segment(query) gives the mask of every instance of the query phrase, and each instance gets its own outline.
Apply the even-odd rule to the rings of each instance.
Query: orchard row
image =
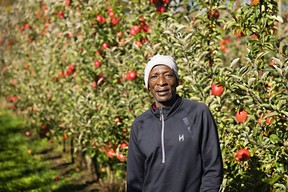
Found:
[[[261,190],[279,191],[287,189],[287,171],[288,135],[288,94],[287,41],[284,36],[288,32],[287,15],[275,1],[230,1],[195,1],[191,2],[162,0],[132,1],[101,0],[96,3],[89,1],[42,1],[37,4],[32,1],[19,1],[14,7],[13,14],[8,12],[1,16],[1,81],[1,95],[5,96],[15,109],[26,115],[34,129],[28,130],[27,135],[36,133],[52,142],[69,143],[73,158],[87,157],[91,159],[96,168],[95,172],[98,178],[106,179],[110,173],[120,180],[125,180],[125,170],[129,136],[131,124],[135,117],[148,109],[153,100],[143,83],[144,68],[150,57],[157,53],[173,55],[179,67],[180,83],[177,90],[181,96],[207,103],[218,125],[220,141],[224,162],[225,176],[223,186],[226,191]]]

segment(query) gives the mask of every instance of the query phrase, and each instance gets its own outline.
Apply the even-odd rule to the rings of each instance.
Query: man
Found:
[[[223,176],[223,166],[216,124],[208,108],[205,104],[180,97],[176,92],[179,81],[177,65],[171,56],[155,55],[146,65],[144,78],[146,86],[154,98],[154,102],[151,108],[136,118],[132,125],[128,151],[127,172],[127,192],[203,192],[205,191],[214,192],[219,191]]]

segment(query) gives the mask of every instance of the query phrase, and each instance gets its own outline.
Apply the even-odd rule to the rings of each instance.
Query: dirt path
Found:
[[[47,162],[49,166],[49,168],[59,173],[59,174],[58,178],[54,178],[54,180],[65,178],[67,182],[64,186],[59,189],[53,192],[99,192],[101,191],[97,190],[98,183],[94,180],[92,175],[86,170],[85,169],[81,170],[75,163],[71,163],[71,161],[66,153],[60,151],[52,147],[48,147],[47,149],[44,149],[40,156],[41,156],[42,160]]]

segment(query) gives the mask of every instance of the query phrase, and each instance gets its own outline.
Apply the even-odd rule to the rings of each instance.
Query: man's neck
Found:
[[[174,97],[169,100],[165,102],[161,102],[155,101],[156,107],[159,108],[168,107],[172,107],[174,104],[177,98],[176,94]]]

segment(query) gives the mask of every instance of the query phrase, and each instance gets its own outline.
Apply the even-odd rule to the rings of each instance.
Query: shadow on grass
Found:
[[[58,189],[53,191],[54,192],[84,192],[83,190],[85,190],[85,192],[95,192],[99,192],[99,191],[95,189],[87,190],[87,187],[91,186],[94,182],[95,181],[89,181],[91,182],[87,182],[82,184],[70,184],[64,185]]]
[[[7,113],[0,110],[0,191],[10,192],[19,191],[35,191],[52,192],[50,191],[59,192],[88,192],[97,191],[93,189],[89,190],[85,189],[95,183],[94,181],[88,180],[83,180],[75,169],[75,165],[69,162],[67,163],[61,152],[56,152],[53,147],[46,147],[49,145],[48,141],[42,140],[36,137],[25,137],[25,131],[27,128],[19,118],[12,114]],[[60,177],[59,181],[55,181],[55,177]],[[32,150],[34,153],[28,153],[28,150]]]

